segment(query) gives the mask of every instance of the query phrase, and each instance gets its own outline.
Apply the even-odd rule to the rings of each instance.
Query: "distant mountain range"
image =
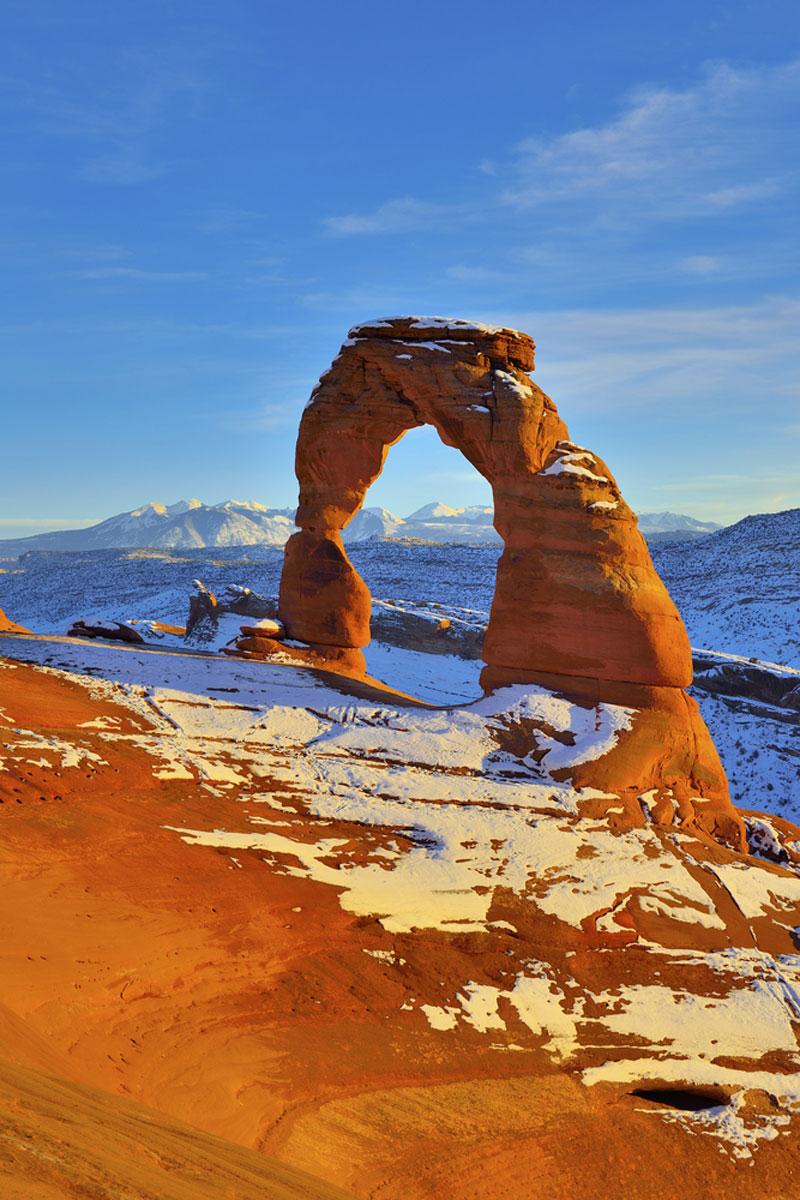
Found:
[[[703,522],[691,517],[666,511],[660,512],[638,512],[639,528],[648,541],[667,541],[688,540],[705,536],[725,527],[713,522]]]
[[[493,526],[494,512],[493,507],[477,506],[455,509],[440,502],[432,502],[416,510],[404,519],[380,508],[362,509],[343,533],[344,542],[353,542],[365,540],[371,536],[420,538],[424,540],[452,542],[500,542],[500,538]]]
[[[295,508],[269,508],[257,502],[226,501],[210,506],[191,498],[168,506],[154,501],[85,529],[53,531],[19,539],[0,540],[0,557],[13,558],[31,551],[79,551],[128,548],[154,548],[178,550],[255,545],[283,546],[294,531]],[[344,532],[345,543],[361,542],[373,537],[406,537],[438,542],[497,543],[501,541],[493,525],[493,507],[476,506],[454,509],[440,502],[431,502],[402,519],[383,508],[362,508]],[[682,540],[706,536],[722,526],[678,514],[661,512],[639,514],[640,528],[649,541]]]
[[[56,531],[19,539],[0,541],[0,555],[10,557],[33,551],[79,551],[124,548],[186,549],[261,544],[282,546],[294,530],[294,508],[272,509],[255,502],[226,501],[210,507],[193,498],[168,506],[153,501],[137,509],[117,515],[89,528]]]

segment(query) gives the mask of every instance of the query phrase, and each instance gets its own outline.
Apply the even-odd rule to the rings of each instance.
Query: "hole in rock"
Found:
[[[344,539],[349,557],[370,590],[373,599],[372,642],[365,652],[368,673],[435,706],[468,703],[480,697],[481,646],[495,585],[496,568],[503,545],[493,526],[494,511],[491,487],[458,449],[445,445],[432,425],[411,429],[389,451],[382,473],[365,495],[362,535],[356,540],[345,530]],[[370,510],[385,510],[367,525],[365,520]],[[396,527],[388,520],[392,516],[402,519]],[[376,543],[374,534],[385,538]]]
[[[682,1087],[675,1088],[645,1088],[635,1089],[628,1094],[662,1106],[680,1110],[697,1112],[729,1104],[729,1097],[721,1091],[704,1090]]]

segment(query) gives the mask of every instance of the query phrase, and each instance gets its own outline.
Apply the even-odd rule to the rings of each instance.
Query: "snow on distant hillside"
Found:
[[[698,540],[680,543],[665,543],[651,546],[652,558],[682,616],[694,646],[776,662],[791,667],[800,667],[800,508],[779,513],[750,516],[735,525]]]
[[[387,510],[382,508],[362,508],[356,515],[343,532],[343,540],[347,543],[363,541],[373,537],[390,537],[395,535],[404,524],[403,520]]]
[[[454,509],[440,502],[431,502],[416,510],[405,519],[414,522],[415,520],[426,521],[434,519],[449,518],[456,517],[461,510]]]
[[[179,501],[172,505],[166,507],[167,513],[172,517],[177,517],[193,509],[202,507],[202,502],[194,498],[188,501]]]

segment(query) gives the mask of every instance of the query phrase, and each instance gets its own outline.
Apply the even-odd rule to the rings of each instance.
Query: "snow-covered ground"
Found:
[[[479,660],[462,658],[451,655],[439,655],[373,642],[365,651],[368,673],[374,678],[390,683],[397,690],[436,705],[443,705],[467,703],[479,697],[482,693],[479,683],[479,676],[483,663]]]
[[[277,595],[283,558],[280,548],[253,548],[180,553],[137,551],[28,555],[0,572],[0,606],[10,618],[39,633],[65,633],[72,620],[157,621],[180,626],[186,622],[193,580],[199,577],[217,595],[234,583],[266,596]],[[797,556],[800,545],[800,511],[751,519],[702,540],[654,549],[654,558],[680,608],[694,645],[746,658],[754,657],[800,669],[800,607]],[[488,545],[411,544],[373,540],[349,547],[349,554],[377,600],[395,601],[407,611],[450,614],[456,605],[461,619],[485,626],[493,590],[498,548]],[[750,706],[696,689],[695,694],[727,770],[736,802],[746,808],[762,808],[800,821],[800,728],[796,713],[766,705]],[[430,703],[442,705],[468,701],[477,697],[480,662],[374,643],[367,651],[368,670],[372,675]],[[236,618],[228,620],[222,641],[236,632]]]
[[[655,565],[685,621],[693,646],[710,647],[723,653],[751,656],[800,669],[800,508],[781,513],[752,516],[728,528],[696,541],[651,545],[650,550]]]
[[[22,625],[38,633],[64,633],[74,619],[123,621],[150,619],[181,626],[186,624],[194,579],[200,577],[212,592],[222,591],[227,584],[244,583],[260,594],[277,594],[284,550],[266,547],[184,553],[161,552],[144,550],[32,554],[0,567],[0,607]]]
[[[767,705],[744,706],[739,700],[692,690],[713,739],[729,779],[732,800],[740,807],[772,812],[800,824],[800,715]]]

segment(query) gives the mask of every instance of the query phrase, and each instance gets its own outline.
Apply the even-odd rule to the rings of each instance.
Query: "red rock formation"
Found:
[[[504,540],[483,656],[487,666],[481,679],[486,690],[518,682],[538,684],[588,702],[607,701],[635,709],[632,724],[605,758],[575,774],[575,784],[624,791],[626,819],[635,825],[645,819],[639,797],[653,790],[658,800],[649,807],[656,820],[669,825],[676,817],[740,848],[744,843],[743,826],[731,807],[725,775],[699,713],[682,691],[693,678],[689,641],[680,616],[655,571],[645,541],[605,462],[572,441],[552,401],[528,378],[535,359],[532,338],[513,330],[431,318],[402,317],[356,326],[311,396],[300,424],[295,458],[300,494],[296,522],[302,531],[287,542],[278,611],[290,637],[337,655],[369,644],[369,592],[347,557],[340,534],[360,508],[390,449],[410,428],[431,423],[445,443],[458,448],[493,487],[496,528]],[[238,643],[243,653],[270,653],[270,648],[250,638]]]
[[[282,621],[286,613],[292,613],[291,625],[284,624],[290,637],[305,642],[344,648],[360,648],[369,643],[370,593],[349,561],[338,528],[304,529],[287,541],[280,591],[279,612]]]
[[[10,620],[0,608],[0,633],[30,633],[31,631]]]
[[[100,638],[110,640],[116,640],[136,644],[144,644],[145,640],[141,633],[130,625],[121,622],[97,621],[85,621],[81,619],[73,622],[67,631],[67,636],[86,638]]]

